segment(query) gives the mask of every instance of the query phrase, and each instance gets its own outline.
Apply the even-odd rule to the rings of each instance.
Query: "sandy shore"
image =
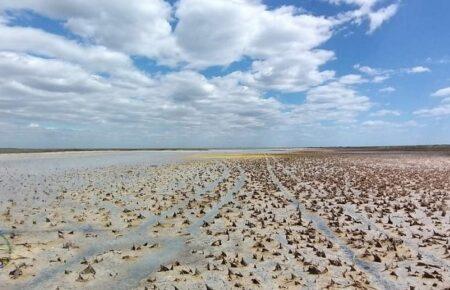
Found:
[[[11,155],[0,158],[0,289],[324,289],[445,289],[450,287],[450,215],[449,208],[450,186],[450,158],[446,154],[387,152],[343,152],[336,150],[307,150],[296,153],[246,152],[156,152],[151,157],[144,152],[56,153],[15,157]]]

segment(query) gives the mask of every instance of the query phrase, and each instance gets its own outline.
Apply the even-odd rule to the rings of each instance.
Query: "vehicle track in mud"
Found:
[[[351,248],[347,244],[337,237],[320,216],[310,213],[301,202],[301,201],[294,196],[289,190],[284,187],[275,175],[270,165],[269,161],[267,161],[267,166],[271,177],[274,182],[284,194],[288,195],[294,204],[298,207],[305,219],[312,222],[315,227],[333,242],[339,245],[340,249],[349,262],[355,263],[359,268],[370,276],[372,281],[379,287],[385,289],[400,289],[398,285],[389,280],[381,271],[380,267],[376,267],[376,265],[358,258]]]
[[[132,277],[121,279],[120,283],[115,282],[110,285],[111,288],[124,289],[126,285],[131,286],[133,281],[140,281],[136,278],[142,278],[152,272],[160,265],[176,257],[183,249],[184,241],[177,237],[160,237],[156,238],[149,235],[149,230],[168,216],[181,209],[191,200],[213,190],[221,182],[229,176],[229,170],[225,165],[223,175],[205,187],[201,188],[196,188],[195,194],[187,200],[175,205],[167,210],[157,215],[151,215],[136,228],[124,233],[120,238],[101,242],[93,245],[83,250],[84,251],[65,263],[65,267],[69,267],[72,265],[78,264],[85,259],[88,260],[98,255],[109,251],[130,248],[135,245],[147,243],[158,244],[164,245],[155,253],[151,253],[146,256],[141,258],[142,261],[135,264],[130,271]],[[53,280],[57,280],[63,274],[64,270],[59,266],[52,269],[47,269],[42,271],[34,278],[25,285],[20,285],[19,288],[26,287],[29,289],[41,289],[49,285],[54,284]],[[99,286],[91,285],[89,287],[95,288]]]

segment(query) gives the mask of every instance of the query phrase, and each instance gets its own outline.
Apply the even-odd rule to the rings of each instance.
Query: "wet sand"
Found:
[[[450,186],[450,156],[436,152],[373,152],[341,150],[308,150],[294,152],[243,152],[98,152],[7,154],[0,156],[0,289],[310,289],[445,289],[450,287],[450,217],[449,208]]]

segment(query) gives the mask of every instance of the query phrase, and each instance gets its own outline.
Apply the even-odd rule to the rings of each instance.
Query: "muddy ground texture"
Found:
[[[17,191],[8,198],[0,199],[0,289],[11,289],[299,289],[303,288],[318,289],[450,289],[450,210],[450,156],[430,153],[311,151],[286,154],[251,154],[234,158],[219,156],[162,166],[124,165],[82,170],[73,170],[50,175],[26,174],[4,170],[0,176],[0,185],[5,190]]]

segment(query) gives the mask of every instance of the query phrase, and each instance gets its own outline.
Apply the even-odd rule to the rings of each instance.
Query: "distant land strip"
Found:
[[[42,153],[65,152],[75,152],[110,151],[206,151],[210,149],[204,148],[54,148],[56,149],[48,148],[38,148],[40,149],[32,148],[0,148],[0,154],[19,153]]]
[[[325,147],[221,147],[215,147],[205,148],[207,147],[179,148],[164,147],[160,148],[0,148],[0,154],[21,153],[41,153],[64,152],[74,152],[117,151],[198,151],[221,150],[297,150],[335,150],[347,152],[358,151],[450,151],[450,144],[436,144],[434,145],[410,145],[388,146],[347,146]]]

